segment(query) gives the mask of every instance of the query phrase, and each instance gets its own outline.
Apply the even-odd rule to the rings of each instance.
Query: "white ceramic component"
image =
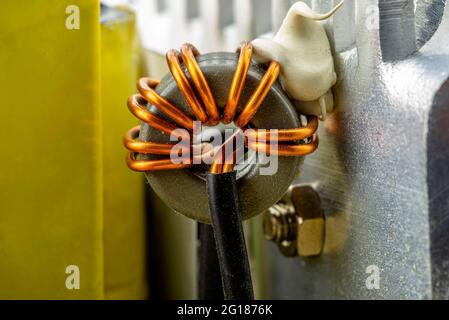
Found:
[[[289,10],[279,30],[272,39],[264,38],[258,38],[252,41],[254,48],[254,57],[257,62],[263,63],[273,60],[278,61],[281,66],[280,79],[284,88],[291,98],[298,100],[297,106],[299,113],[319,115],[323,120],[327,112],[332,111],[333,107],[333,98],[331,89],[337,80],[329,40],[321,21],[331,17],[344,2],[342,1],[328,13],[322,14],[315,13],[305,2],[296,2]]]

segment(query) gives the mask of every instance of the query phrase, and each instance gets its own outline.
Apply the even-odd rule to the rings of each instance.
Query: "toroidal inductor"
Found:
[[[316,135],[318,120],[316,116],[308,116],[307,126],[300,126],[300,119],[289,98],[277,81],[280,69],[279,63],[272,61],[264,66],[251,61],[253,46],[245,41],[236,53],[213,53],[202,55],[190,44],[183,45],[180,51],[171,50],[166,54],[170,72],[160,81],[144,78],[138,81],[138,93],[128,99],[128,108],[142,123],[140,127],[133,128],[125,135],[124,144],[128,150],[127,163],[132,170],[144,172],[149,183],[156,193],[174,210],[201,222],[210,223],[207,192],[203,172],[221,173],[233,171],[236,160],[236,150],[225,156],[216,150],[215,161],[209,166],[193,161],[174,164],[169,155],[176,142],[170,140],[170,134],[179,128],[184,129],[181,134],[191,138],[194,121],[200,121],[204,128],[234,128],[235,135],[245,135],[245,153],[256,151],[278,156],[275,173],[270,175],[260,174],[260,170],[267,163],[252,162],[236,168],[237,172],[241,215],[245,219],[261,213],[282,197],[295,177],[302,157],[315,151],[319,142]],[[276,142],[272,141],[270,129],[276,129]],[[192,145],[185,145],[191,151]]]

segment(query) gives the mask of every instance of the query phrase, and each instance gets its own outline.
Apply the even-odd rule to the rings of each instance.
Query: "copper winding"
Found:
[[[159,83],[159,81],[154,80],[147,78],[141,78],[138,82],[137,86],[140,93],[145,99],[145,100],[154,105],[177,123],[185,128],[189,130],[193,130],[193,119],[192,119],[159,95],[153,90]]]
[[[218,148],[213,152],[216,154],[213,162],[211,166],[210,172],[214,174],[224,173],[231,172],[235,166],[237,150],[237,146],[233,147],[236,141],[237,136],[241,135],[244,136],[244,132],[240,129],[238,129]],[[226,154],[226,151],[229,150],[230,145],[232,152]]]
[[[266,153],[268,155],[291,156],[306,155],[312,153],[317,149],[319,141],[318,136],[314,135],[311,142],[304,144],[297,144],[293,145],[287,144],[286,145],[282,144],[276,144],[274,149],[270,149],[272,145],[264,143],[248,140],[248,148],[250,148],[257,151]]]
[[[191,108],[197,119],[203,123],[205,123],[208,121],[208,117],[201,104],[195,94],[195,93],[181,67],[179,60],[179,53],[175,50],[169,50],[166,56],[168,65],[171,72],[183,95]]]
[[[145,109],[147,102],[141,95],[137,94],[132,96],[128,100],[128,107],[131,112],[140,120],[148,124],[152,127],[165,133],[166,134],[170,135],[172,131],[177,129],[176,125],[167,121],[166,121],[150,112]]]
[[[267,71],[264,76],[240,114],[235,122],[236,125],[241,128],[247,125],[251,120],[255,114],[265,98],[271,88],[271,87],[276,80],[279,74],[280,66],[278,62],[272,61]]]
[[[198,121],[209,126],[215,125],[220,121],[226,124],[233,121],[240,129],[217,149],[213,150],[215,157],[210,169],[210,173],[223,173],[233,171],[236,160],[236,150],[225,156],[223,151],[226,145],[234,141],[237,134],[243,134],[248,148],[282,156],[303,156],[314,152],[318,145],[318,138],[315,134],[318,126],[318,117],[309,115],[307,126],[291,129],[262,130],[254,129],[248,130],[248,125],[260,107],[280,73],[280,66],[278,62],[272,61],[260,82],[240,113],[236,115],[241,95],[244,89],[246,77],[250,66],[253,49],[251,43],[245,42],[239,47],[240,58],[230,88],[227,101],[221,119],[217,105],[207,81],[198,64],[196,58],[199,54],[198,50],[190,44],[184,44],[181,48],[181,52],[174,50],[169,50],[166,57],[168,65],[173,77],[191,109],[193,114]],[[128,100],[128,106],[131,112],[139,119],[154,128],[168,135],[172,134],[179,126],[190,131],[193,127],[193,119],[157,93],[155,89],[159,81],[148,78],[143,78],[138,81],[137,87],[140,94],[133,95]],[[190,160],[212,154],[212,151],[193,156],[178,164],[173,163],[171,159],[145,160],[138,159],[138,154],[171,155],[174,144],[139,141],[140,129],[138,125],[129,131],[124,138],[124,145],[128,150],[127,163],[130,169],[137,171],[149,171],[183,169],[192,165]],[[171,120],[166,120],[147,110],[148,102],[167,116]],[[180,58],[189,73],[192,85],[182,68]],[[270,145],[274,132],[278,143]],[[186,151],[191,151],[193,146],[185,146]]]
[[[236,158],[236,151],[234,151],[231,155],[231,157],[227,159],[225,159],[225,161],[223,164],[222,168],[221,173],[225,173],[232,172],[235,166]],[[213,173],[212,171],[211,169],[211,173]]]
[[[234,169],[236,160],[235,158],[236,154],[236,153],[235,149],[229,156],[229,157],[224,159],[224,161],[222,157],[221,161],[214,161],[211,166],[210,172],[214,174],[225,173],[231,172]]]
[[[137,140],[139,136],[140,132],[140,126],[135,126],[127,132],[123,140],[124,145],[128,150],[136,153],[149,154],[166,155],[170,155],[174,144],[163,143],[149,142],[145,142]]]
[[[211,173],[216,174],[223,173],[223,165],[222,161],[216,161],[212,163],[210,171]]]
[[[190,74],[193,82],[202,99],[207,112],[209,118],[207,123],[210,125],[214,125],[218,123],[220,119],[220,115],[213,95],[208,84],[204,75],[198,65],[195,58],[199,53],[197,49],[190,44],[184,44],[181,49],[181,54],[186,67]]]
[[[136,157],[137,154],[134,152],[129,152],[126,159],[128,167],[132,170],[141,172],[150,171],[172,170],[177,169],[183,169],[191,166],[190,164],[180,163],[181,164],[176,164],[171,161],[171,159],[153,160],[147,161],[149,160],[137,160]]]
[[[243,91],[246,79],[246,75],[248,72],[250,66],[252,53],[253,50],[252,45],[245,41],[240,48],[240,55],[238,64],[231,84],[227,102],[224,111],[222,120],[225,124],[229,123],[234,119],[242,91]]]
[[[309,116],[307,126],[293,129],[276,129],[276,137],[277,141],[283,142],[287,141],[302,140],[311,137],[317,131],[318,127],[318,116]],[[270,141],[271,137],[271,130],[262,130],[252,129],[245,132],[246,137],[250,140],[257,140]]]

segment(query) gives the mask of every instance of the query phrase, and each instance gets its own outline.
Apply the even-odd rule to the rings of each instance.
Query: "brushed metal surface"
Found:
[[[339,79],[334,91],[337,102],[336,112],[320,125],[320,148],[315,154],[306,158],[299,182],[312,184],[320,193],[327,218],[324,254],[317,258],[285,258],[271,245],[271,290],[273,298],[341,299],[346,298],[421,299],[448,298],[449,276],[449,88],[449,8],[441,5],[431,8],[440,8],[441,22],[427,23],[420,10],[419,24],[416,28],[419,39],[430,39],[418,52],[410,39],[415,30],[410,24],[413,19],[413,1],[392,1],[401,6],[387,6],[384,1],[366,0],[357,2],[356,15],[355,46],[335,54]],[[380,269],[380,289],[367,289],[366,282],[368,277],[367,268],[374,265]],[[338,37],[338,33],[329,32],[330,36]],[[341,41],[335,37],[334,43]]]

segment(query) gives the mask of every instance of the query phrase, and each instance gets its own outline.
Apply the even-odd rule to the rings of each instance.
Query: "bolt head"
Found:
[[[291,200],[295,208],[298,221],[296,232],[296,240],[297,254],[303,257],[307,257],[320,255],[323,249],[325,237],[325,217],[320,198],[317,192],[310,186],[300,186],[291,188]]]
[[[323,249],[325,232],[325,221],[323,216],[319,218],[309,219],[305,220],[300,224],[298,226],[297,236],[296,243],[298,255],[304,257],[316,256],[321,254]]]

